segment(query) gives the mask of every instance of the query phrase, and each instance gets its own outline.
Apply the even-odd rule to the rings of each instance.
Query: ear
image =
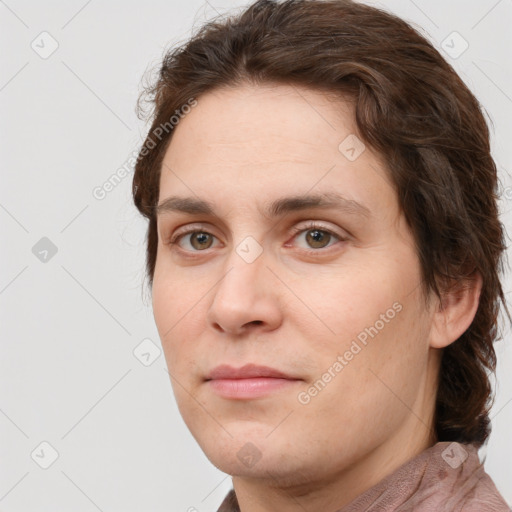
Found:
[[[444,348],[455,341],[468,329],[472,322],[478,308],[480,295],[482,286],[482,278],[480,273],[476,272],[470,277],[463,281],[458,282],[442,292],[442,302],[437,301],[437,309],[433,314],[430,341],[431,348]]]

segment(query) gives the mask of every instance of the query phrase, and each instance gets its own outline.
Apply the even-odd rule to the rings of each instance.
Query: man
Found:
[[[477,449],[488,439],[490,386],[487,373],[495,367],[496,314],[504,298],[499,275],[500,259],[505,248],[495,200],[496,167],[490,154],[488,129],[475,98],[433,46],[403,21],[383,11],[349,1],[288,0],[280,3],[259,0],[233,19],[207,25],[186,44],[166,56],[152,93],[155,107],[152,126],[139,156],[134,177],[134,203],[149,220],[147,262],[155,318],[177,402],[184,421],[212,464],[233,477],[233,487],[219,511],[347,511],[368,510],[504,511],[510,509],[478,462]]]

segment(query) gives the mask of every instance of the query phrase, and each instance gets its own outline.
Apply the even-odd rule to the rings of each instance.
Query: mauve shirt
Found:
[[[438,442],[401,466],[397,470],[357,497],[349,504],[335,512],[511,512],[511,510],[480,462],[478,456],[478,450],[475,445],[452,442]],[[217,512],[241,512],[235,494],[232,489],[225,498]]]

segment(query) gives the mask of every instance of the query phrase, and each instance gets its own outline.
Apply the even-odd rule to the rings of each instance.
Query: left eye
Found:
[[[310,248],[317,249],[321,249],[329,246],[330,242],[342,239],[337,235],[328,230],[317,227],[310,227],[308,228],[295,231],[299,234],[295,238],[304,240],[309,247]]]

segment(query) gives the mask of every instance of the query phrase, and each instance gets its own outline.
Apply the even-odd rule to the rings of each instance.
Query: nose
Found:
[[[225,271],[218,284],[214,287],[213,298],[207,314],[208,324],[220,332],[235,335],[242,335],[253,330],[270,331],[277,328],[282,320],[282,313],[279,302],[278,291],[279,281],[268,267],[264,251],[255,261],[247,262],[233,249],[232,253],[226,262]]]

